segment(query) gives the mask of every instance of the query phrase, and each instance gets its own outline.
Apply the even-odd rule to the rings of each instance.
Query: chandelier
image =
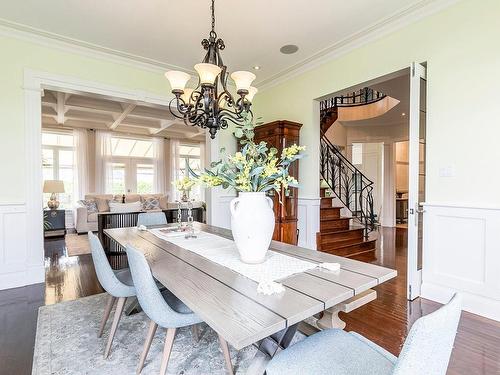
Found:
[[[254,96],[258,90],[250,85],[256,77],[253,73],[245,71],[235,71],[230,76],[235,84],[238,97],[234,98],[227,88],[229,74],[219,52],[225,49],[224,41],[217,37],[215,30],[215,15],[214,0],[212,0],[211,9],[211,29],[208,39],[203,39],[201,44],[207,52],[202,62],[193,66],[198,74],[198,83],[195,89],[185,87],[191,77],[188,73],[177,71],[167,71],[164,76],[169,80],[174,97],[169,104],[169,110],[174,117],[182,119],[186,125],[197,126],[204,129],[208,128],[211,138],[214,139],[218,129],[226,129],[229,121],[236,124],[242,124],[244,120],[243,114],[247,113],[252,116],[250,108]]]

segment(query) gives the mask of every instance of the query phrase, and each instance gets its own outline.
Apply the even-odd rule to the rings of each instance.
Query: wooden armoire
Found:
[[[298,195],[297,188],[289,188],[288,192],[281,191],[281,204],[278,194],[273,190],[268,193],[273,200],[276,223],[273,238],[275,240],[296,245],[298,240],[297,215]],[[269,147],[274,147],[278,149],[278,155],[281,155],[282,149],[295,144],[299,145],[299,134],[302,124],[285,120],[280,120],[264,124],[256,127],[254,141],[257,143],[263,141],[267,143]],[[299,161],[295,161],[291,166],[289,170],[290,175],[294,177],[298,180],[299,176]]]

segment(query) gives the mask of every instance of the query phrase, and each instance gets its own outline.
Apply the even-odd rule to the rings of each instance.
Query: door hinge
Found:
[[[413,286],[409,285],[409,300],[412,300],[412,287]]]

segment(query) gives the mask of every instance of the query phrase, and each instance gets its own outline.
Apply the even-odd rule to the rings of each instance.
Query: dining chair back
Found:
[[[108,341],[104,353],[105,359],[109,356],[113,340],[127,299],[129,297],[135,296],[136,292],[129,269],[113,270],[110,265],[100,241],[91,231],[88,231],[88,239],[90,244],[95,271],[100,284],[109,295],[108,301],[104,313],[98,333],[98,337],[102,336],[105,326],[116,300],[117,304],[110,333],[108,337]]]
[[[162,225],[166,225],[167,221],[166,216],[164,212],[147,212],[145,213],[139,213],[137,222],[137,226],[143,225],[145,226]]]
[[[104,289],[110,294],[115,297],[128,297],[135,296],[135,290],[134,286],[129,285],[121,281],[117,276],[117,272],[113,271],[109,263],[104,250],[100,241],[92,232],[88,232],[88,237],[91,249],[93,262],[98,280]]]
[[[194,327],[203,321],[167,289],[162,293],[158,290],[149,265],[143,253],[128,244],[126,251],[131,272],[137,292],[137,297],[143,310],[151,320],[149,327],[148,332],[140,358],[137,373],[141,373],[154,336],[158,325],[167,329],[160,371],[160,375],[166,374],[170,355],[172,348],[177,328],[188,326]],[[219,335],[219,341],[224,357],[228,373],[233,374],[233,370],[231,362],[230,354],[227,342]]]
[[[394,371],[394,375],[413,374],[424,374],[435,375],[446,374],[461,314],[461,297],[456,293],[447,304],[434,312],[418,319],[413,325],[406,339],[402,350],[398,358]]]
[[[137,293],[137,297],[142,308],[148,317],[159,325],[166,328],[175,328],[190,325],[198,318],[194,319],[194,313],[188,314],[177,312],[166,302],[162,294],[159,290],[153,277],[148,263],[142,252],[141,252],[129,245],[126,249],[129,264],[132,276]]]
[[[451,354],[461,312],[461,303],[459,295],[454,295],[452,299],[444,306],[432,313],[418,319],[412,326],[404,345],[399,358],[358,333],[345,331],[340,329],[329,329],[316,333],[278,353],[266,366],[266,375],[310,374],[323,375],[331,374],[348,375],[407,375],[411,374],[440,375],[445,375]],[[316,350],[321,347],[321,351]]]

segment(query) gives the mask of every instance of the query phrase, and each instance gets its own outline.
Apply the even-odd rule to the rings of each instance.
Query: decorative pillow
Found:
[[[142,203],[142,207],[144,211],[159,210],[161,210],[160,204],[160,200],[159,198],[151,197],[147,197],[149,198],[144,198]]]
[[[110,210],[108,203],[109,199],[103,198],[96,198],[97,208],[98,206],[98,212],[109,212]]]
[[[92,199],[88,199],[90,200],[79,200],[78,203],[79,203],[87,208],[87,214],[97,213],[98,211],[98,209],[96,201]]]
[[[141,211],[142,207],[141,202],[123,203],[119,203],[111,201],[109,202],[110,212],[115,213],[139,212]]]

